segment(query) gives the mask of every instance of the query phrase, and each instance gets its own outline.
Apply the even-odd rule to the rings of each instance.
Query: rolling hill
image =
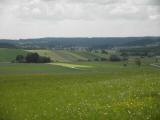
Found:
[[[0,44],[9,44],[21,48],[39,48],[37,49],[44,48],[57,48],[59,49],[76,47],[91,48],[110,48],[114,46],[132,46],[139,45],[141,46],[151,44],[160,43],[160,37],[103,37],[83,38],[61,38],[49,37],[47,38],[41,38],[29,39],[11,40],[8,39],[8,40],[1,39],[0,42]]]
[[[99,51],[98,53],[94,52],[84,51],[78,51],[62,50],[51,50],[47,49],[31,50],[20,49],[6,48],[0,48],[0,62],[10,62],[14,60],[15,60],[16,56],[19,55],[25,55],[30,52],[34,53],[38,53],[41,56],[45,56],[50,58],[55,62],[71,62],[86,61],[90,61],[99,60],[103,58],[108,58],[108,55],[104,54]]]
[[[99,60],[97,59],[106,58],[106,60],[108,56],[105,54],[100,53],[100,52],[98,53],[86,51],[77,51],[61,50],[26,50],[27,52],[31,52],[35,53],[35,52],[42,56],[50,57],[53,61],[62,62],[69,62],[84,61],[92,61],[96,59]]]

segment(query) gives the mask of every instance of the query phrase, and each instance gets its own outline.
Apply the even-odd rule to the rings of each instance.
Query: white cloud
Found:
[[[73,20],[79,22],[77,23],[89,27],[85,29],[89,32],[92,28],[91,26],[87,26],[88,22],[94,22],[98,27],[98,22],[105,21],[102,25],[107,27],[109,23],[113,25],[118,22],[117,26],[119,26],[115,32],[116,33],[121,24],[128,26],[128,29],[131,28],[129,24],[137,23],[137,32],[138,30],[138,26],[143,22],[154,26],[152,31],[156,31],[154,29],[155,26],[160,24],[160,0],[104,0],[13,0],[0,0],[0,36],[2,31],[9,31],[13,29],[17,29],[14,25],[24,26],[20,28],[27,32],[25,29],[28,24],[39,26],[39,31],[43,31],[38,33],[43,33],[44,26],[42,29],[41,24],[44,23],[49,23],[46,25],[47,29],[50,25],[54,28],[60,27],[64,34],[66,29],[62,27],[66,22],[64,21],[70,21],[72,27]],[[80,28],[82,29],[81,26],[77,25],[77,29]],[[98,29],[96,33],[99,33]],[[105,33],[106,30],[102,31]],[[149,23],[146,22],[149,21]],[[60,24],[63,23],[63,25]],[[150,25],[145,25],[148,26]],[[96,32],[96,27],[95,30]]]
[[[14,10],[13,11],[16,17],[22,18],[45,20],[55,20],[74,19],[74,20],[81,19],[87,20],[100,19],[123,19],[121,18],[126,19],[132,20],[137,19],[143,19],[150,18],[150,13],[154,14],[152,13],[154,12],[150,8],[156,9],[154,13],[159,14],[160,14],[160,13],[157,8],[157,7],[160,8],[159,6],[154,6],[159,4],[159,0],[139,0],[138,2],[133,0],[15,0],[15,2],[14,2],[10,0],[4,2],[4,0],[1,0],[2,3],[8,5],[3,5],[6,7],[0,7],[0,10],[9,8],[13,8]],[[9,11],[10,14],[12,14],[12,11]]]

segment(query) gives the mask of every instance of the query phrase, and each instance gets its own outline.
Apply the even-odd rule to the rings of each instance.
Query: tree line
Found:
[[[41,56],[37,53],[28,53],[28,54],[24,56],[25,55],[18,55],[16,56],[16,60],[13,62],[24,63],[50,63],[51,61],[52,60],[48,57]]]

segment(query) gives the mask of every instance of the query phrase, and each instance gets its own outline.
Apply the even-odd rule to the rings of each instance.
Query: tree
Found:
[[[99,61],[99,59],[97,58],[95,58],[94,61]]]
[[[155,61],[157,64],[159,61],[159,60],[156,56]]]
[[[25,62],[25,57],[22,55],[17,55],[16,58],[16,62],[22,63]]]
[[[110,57],[110,61],[121,61],[121,58],[117,55],[111,55]]]
[[[21,63],[47,63],[51,62],[51,59],[49,57],[39,56],[39,54],[37,53],[28,53],[25,57],[22,55],[17,55],[16,60],[16,62]]]
[[[126,52],[121,52],[121,54],[120,55],[124,57],[128,57],[128,53]]]
[[[38,63],[39,59],[39,57],[38,53],[28,53],[25,58],[27,63]]]
[[[104,54],[108,54],[108,52],[104,50],[101,50],[101,53]]]
[[[38,62],[39,63],[47,63],[51,62],[51,59],[48,57],[44,57],[40,56]]]
[[[123,66],[126,67],[127,65],[127,63],[124,63]]]
[[[124,61],[128,60],[128,54],[125,52],[121,52],[120,56],[121,55],[122,56],[122,60],[124,60]]]
[[[135,64],[139,66],[140,67],[142,63],[141,60],[142,59],[136,58],[135,60]]]
[[[107,61],[107,59],[106,58],[102,58],[99,60],[103,61]]]

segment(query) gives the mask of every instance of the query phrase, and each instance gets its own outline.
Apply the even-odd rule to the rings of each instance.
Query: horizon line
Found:
[[[114,36],[116,37],[112,36],[100,36],[86,37],[88,36],[84,37],[86,36],[71,37],[65,36],[67,37],[56,37],[58,36],[53,37],[55,36],[51,37],[52,36],[46,37],[48,36],[44,37],[35,37],[21,38],[14,38],[16,39],[10,38],[0,38],[0,40],[25,40],[29,39],[27,40],[32,39],[39,39],[52,38],[138,38],[151,37],[160,37],[160,35],[154,35],[156,36],[153,35],[151,36]]]

